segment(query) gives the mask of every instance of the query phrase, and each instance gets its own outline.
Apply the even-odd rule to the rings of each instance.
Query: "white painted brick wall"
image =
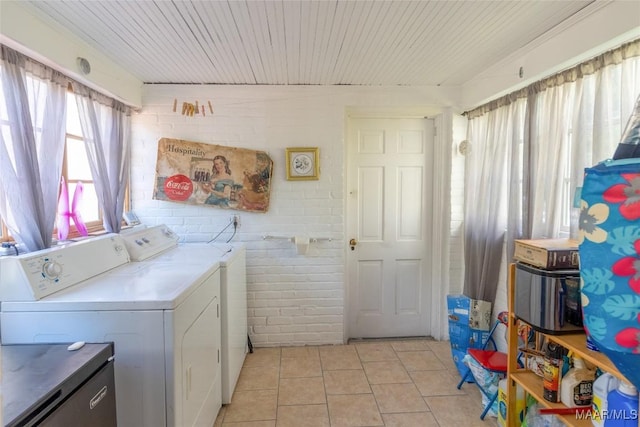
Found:
[[[245,242],[247,247],[248,299],[250,335],[255,346],[268,346],[342,343],[344,338],[345,290],[344,167],[346,112],[348,108],[403,110],[429,110],[432,117],[439,105],[452,105],[452,100],[440,88],[416,88],[318,87],[147,85],[143,91],[143,110],[132,119],[132,163],[131,192],[133,208],[145,224],[168,224],[186,241],[207,241],[226,226],[232,214],[240,214],[240,229],[234,240]],[[163,137],[267,151],[274,161],[270,207],[267,213],[252,213],[201,206],[195,206],[152,200],[158,140]],[[284,165],[285,148],[292,146],[316,146],[320,148],[320,181],[286,181]],[[333,240],[312,243],[306,255],[298,255],[290,242],[279,240],[262,240],[264,234],[283,236],[307,234],[313,237],[329,237]],[[215,109],[215,115],[188,117],[180,115],[181,102],[210,101]],[[452,261],[458,275],[461,261],[460,244],[452,250]],[[174,98],[178,100],[178,113],[172,113]],[[219,240],[227,240],[231,234],[223,233]],[[457,233],[458,225],[452,225],[452,233]],[[458,216],[460,205],[453,208]]]

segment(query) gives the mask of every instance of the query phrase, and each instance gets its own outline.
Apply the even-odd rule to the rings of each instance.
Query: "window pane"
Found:
[[[83,183],[83,196],[79,208],[82,220],[86,223],[100,220],[98,203],[94,183]],[[69,199],[70,206],[72,203],[75,190],[77,184],[75,183],[68,183]]]
[[[32,122],[37,127],[42,124],[47,104],[47,99],[49,95],[47,84],[39,79],[27,75],[25,80],[26,88],[29,99],[29,105]]]
[[[68,180],[72,180],[93,181],[83,141],[72,138],[67,138],[66,142],[67,176]]]
[[[67,93],[67,119],[66,132],[73,135],[82,136],[82,132],[79,115],[76,102],[75,95],[71,93]]]
[[[5,142],[8,142],[8,144],[5,144],[8,154],[8,156],[14,168],[15,168],[15,159],[12,141],[12,139],[9,121],[0,123],[0,129]]]

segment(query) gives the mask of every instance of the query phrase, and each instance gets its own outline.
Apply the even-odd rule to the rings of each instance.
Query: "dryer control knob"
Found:
[[[62,266],[56,262],[54,261],[47,261],[43,266],[43,272],[44,276],[50,279],[57,279],[62,272]]]

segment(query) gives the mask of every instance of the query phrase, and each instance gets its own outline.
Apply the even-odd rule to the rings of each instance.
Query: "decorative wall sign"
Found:
[[[319,149],[316,147],[293,147],[286,149],[286,174],[287,180],[319,180]]]
[[[271,158],[265,152],[239,148],[207,144],[167,138],[161,138],[158,144],[155,185],[153,199],[255,212],[266,212],[269,206],[270,188],[273,165]]]

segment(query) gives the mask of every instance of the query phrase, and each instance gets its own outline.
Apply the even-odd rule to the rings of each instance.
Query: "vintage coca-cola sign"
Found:
[[[155,182],[153,199],[178,203],[185,203],[221,209],[233,209],[254,212],[264,212],[268,211],[273,171],[273,162],[266,152],[240,148],[194,142],[169,138],[161,138],[158,142]]]
[[[193,184],[189,177],[182,174],[177,174],[167,178],[164,184],[164,192],[167,197],[171,200],[180,201],[186,201],[190,197],[193,192]]]

